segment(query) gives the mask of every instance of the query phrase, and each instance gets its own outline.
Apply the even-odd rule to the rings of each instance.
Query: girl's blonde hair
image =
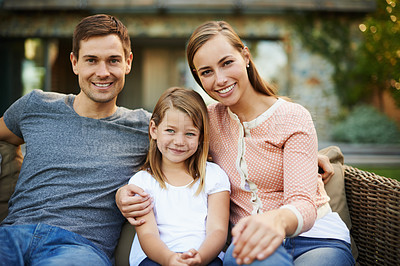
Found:
[[[220,34],[226,37],[232,46],[238,50],[241,54],[245,46],[238,35],[228,23],[224,21],[208,21],[201,25],[196,28],[189,39],[186,50],[188,63],[192,74],[197,83],[203,88],[201,82],[194,65],[193,60],[196,53],[205,43],[217,35]],[[249,59],[249,66],[247,69],[249,80],[254,89],[259,92],[269,96],[276,96],[276,90],[267,83],[263,79],[259,74],[251,57]]]
[[[200,184],[196,194],[197,195],[203,190],[204,184],[206,165],[209,149],[209,121],[207,108],[201,96],[193,90],[176,87],[173,87],[166,90],[160,97],[154,109],[151,119],[157,127],[163,120],[167,111],[170,109],[174,108],[187,114],[192,119],[194,126],[200,131],[198,150],[190,157],[186,161],[187,170],[194,180],[192,184],[196,183],[197,179],[200,179]],[[149,138],[150,142],[149,151],[145,162],[142,169],[147,171],[158,181],[162,188],[166,188],[165,182],[166,178],[161,168],[162,160],[162,155],[157,146],[156,140],[152,139],[149,130]]]

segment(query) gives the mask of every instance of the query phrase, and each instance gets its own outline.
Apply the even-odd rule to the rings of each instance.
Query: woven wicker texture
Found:
[[[352,222],[352,226],[351,233],[355,241],[359,251],[359,256],[357,262],[361,265],[400,265],[400,182],[396,180],[376,175],[376,174],[345,165],[345,181],[346,195]]]

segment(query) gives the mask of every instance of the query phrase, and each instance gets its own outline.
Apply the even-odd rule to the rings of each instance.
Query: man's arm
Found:
[[[334,174],[334,170],[332,165],[329,160],[329,159],[326,155],[320,154],[318,152],[318,160],[319,174],[321,174],[324,184],[327,184],[331,178]]]
[[[6,141],[7,142],[11,144],[18,145],[16,146],[23,144],[24,142],[24,140],[13,133],[9,130],[4,121],[4,119],[2,116],[0,119],[0,140]]]

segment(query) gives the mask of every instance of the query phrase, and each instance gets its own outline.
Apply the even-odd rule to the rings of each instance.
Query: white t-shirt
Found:
[[[230,191],[230,186],[229,179],[225,172],[215,163],[207,162],[205,180],[205,186],[203,191],[197,197],[195,194],[199,185],[199,180],[189,188],[189,185],[177,187],[166,183],[167,189],[163,189],[155,179],[147,171],[141,171],[136,174],[130,179],[129,184],[134,184],[140,187],[148,193],[154,199],[154,205],[153,209],[160,234],[160,238],[168,247],[171,251],[178,252],[185,252],[191,248],[198,249],[204,240],[206,235],[206,223],[208,207],[207,202],[208,195],[223,191]],[[131,265],[138,265],[141,261],[147,257],[141,248],[137,235],[136,235],[132,244],[129,261]]]

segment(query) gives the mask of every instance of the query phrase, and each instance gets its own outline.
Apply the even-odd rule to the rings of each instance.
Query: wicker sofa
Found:
[[[337,211],[350,229],[352,240],[352,249],[358,265],[400,265],[400,181],[380,176],[370,172],[363,171],[348,165],[343,165],[343,155],[338,147],[329,147],[319,152],[328,156],[335,169],[335,175],[326,186],[327,193],[331,198],[331,206],[333,210]],[[0,141],[1,166],[0,181],[0,221],[4,218],[7,212],[7,202],[13,191],[22,161],[22,157],[16,148]],[[134,234],[134,227],[125,223],[120,238],[115,254],[116,266],[129,265],[128,260],[130,247]]]
[[[400,265],[400,182],[396,180],[381,176],[346,165],[344,165],[345,191],[352,224],[351,233],[358,249],[358,255],[357,262],[361,265]]]

